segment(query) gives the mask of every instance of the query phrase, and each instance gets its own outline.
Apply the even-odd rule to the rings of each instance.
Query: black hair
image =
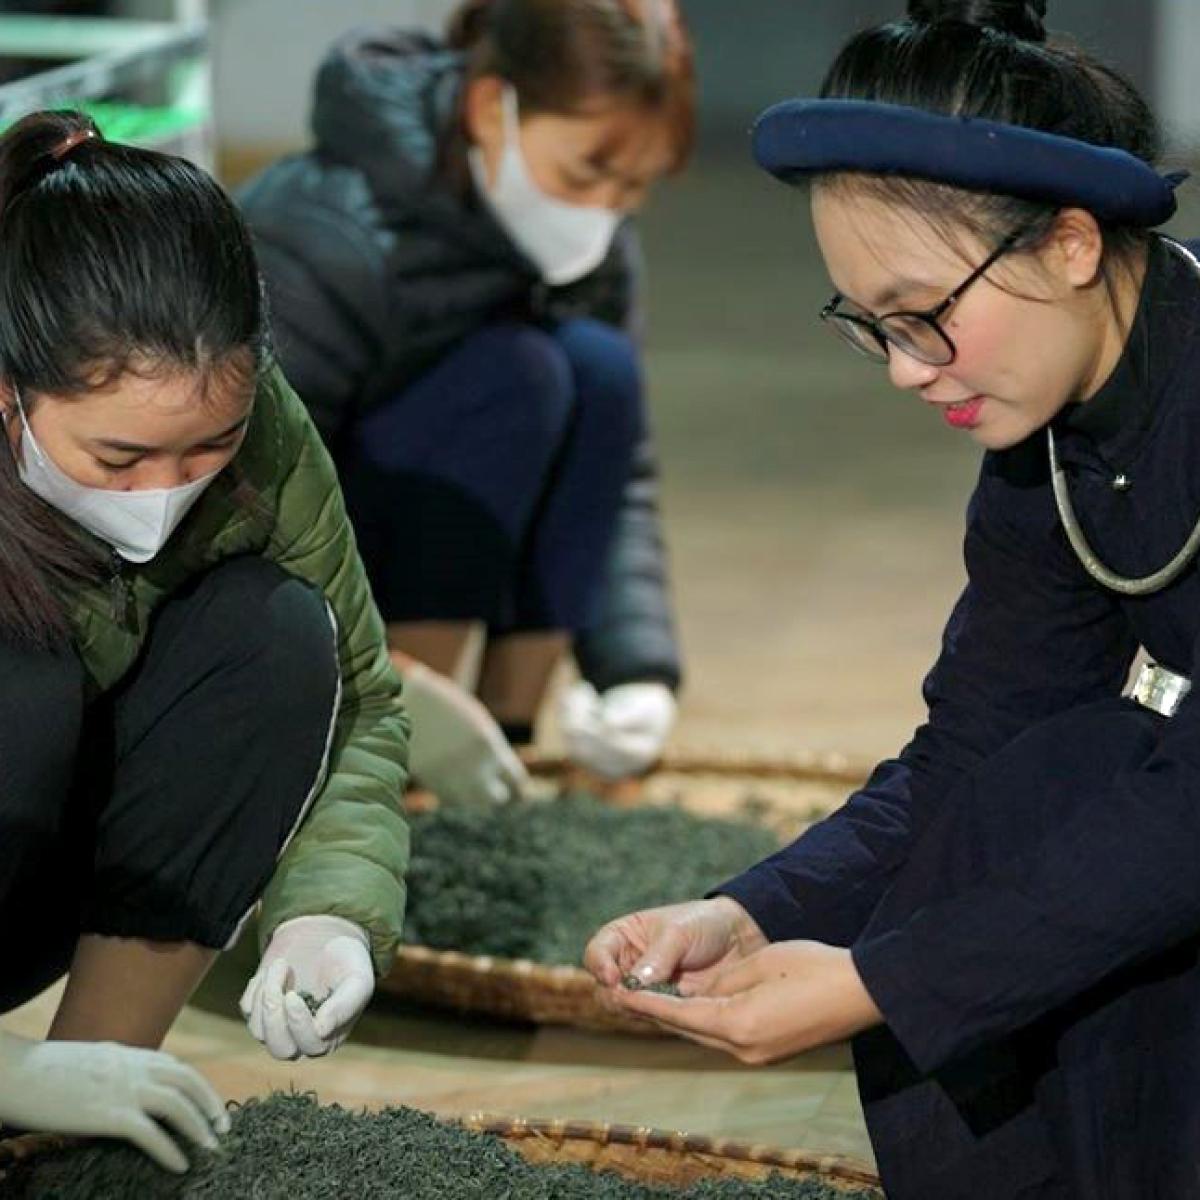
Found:
[[[828,72],[820,93],[825,98],[871,100],[906,105],[939,113],[986,118],[1070,137],[1100,146],[1120,148],[1154,165],[1163,150],[1159,127],[1149,106],[1125,77],[1065,39],[1046,35],[1047,0],[909,0],[906,19],[862,31],[846,44]],[[902,202],[931,219],[942,231],[966,229],[980,240],[995,244],[1018,228],[1026,229],[1017,248],[1036,246],[1048,233],[1057,211],[1055,206],[900,177],[869,176],[818,181],[818,186],[848,184],[883,199]],[[1149,238],[1144,230],[1102,223],[1106,256],[1124,261]]]
[[[199,374],[202,394],[213,384],[250,382],[264,366],[269,355],[265,303],[250,234],[230,199],[202,169],[182,158],[105,141],[90,117],[72,110],[29,114],[0,137],[0,379],[18,391],[27,408],[40,393],[66,398],[111,383],[129,371],[149,376],[183,370]],[[74,527],[22,485],[7,438],[0,456],[0,635],[49,646],[69,636],[64,596],[74,586],[97,575],[97,557]]]

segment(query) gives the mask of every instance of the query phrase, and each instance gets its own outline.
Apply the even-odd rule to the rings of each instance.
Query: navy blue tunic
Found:
[[[1169,720],[1118,697],[1138,644],[1172,670],[1199,678],[1200,574],[1193,565],[1170,587],[1148,597],[1126,599],[1088,578],[1061,530],[1050,483],[1044,430],[1017,447],[987,454],[969,508],[965,547],[968,584],[947,625],[940,656],[924,685],[929,718],[897,758],[883,763],[843,808],[788,847],[719,889],[741,901],[772,940],[805,938],[848,947],[887,1024],[855,1040],[856,1061],[868,1124],[890,1197],[1033,1197],[1200,1198],[1200,687]],[[1054,427],[1076,514],[1093,549],[1110,568],[1126,576],[1148,575],[1175,556],[1200,516],[1200,269],[1177,245],[1155,241],[1135,321],[1117,370],[1095,397],[1058,415]]]

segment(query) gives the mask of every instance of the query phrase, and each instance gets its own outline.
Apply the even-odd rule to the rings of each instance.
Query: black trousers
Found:
[[[73,652],[54,654],[0,643],[0,925],[6,945],[0,981],[0,1012],[31,998],[66,971],[81,933],[195,943],[220,949],[229,943],[271,878],[278,856],[308,809],[324,770],[339,688],[335,630],[322,594],[265,560],[249,557],[226,561],[170,598],[157,612],[136,666],[113,691],[85,705],[83,667]]]
[[[1193,939],[1116,974],[1034,1025],[950,1064],[934,1076],[922,1075],[886,1026],[855,1038],[855,1060],[867,1122],[889,1198],[905,1200],[1195,1200],[1200,1191],[1200,939]],[[923,906],[971,888],[979,877],[1056,836],[1118,772],[1141,766],[1156,750],[1163,718],[1115,698],[1062,715],[1024,734],[955,788],[874,914],[866,936],[901,927]]]
[[[549,329],[505,321],[475,331],[400,394],[371,408],[348,433],[337,454],[347,505],[374,594],[386,621],[483,620],[494,633],[554,629],[577,632],[594,623],[606,567],[637,445],[645,436],[646,416],[638,352],[630,338],[607,323],[577,317]]]

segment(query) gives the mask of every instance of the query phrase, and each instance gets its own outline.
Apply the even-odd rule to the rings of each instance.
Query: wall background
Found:
[[[281,148],[304,144],[309,90],[313,72],[326,46],[341,32],[359,23],[389,23],[438,29],[454,6],[451,0],[355,0],[347,5],[321,0],[210,0],[215,24],[215,55],[220,133],[227,145]],[[891,17],[903,8],[900,0],[684,0],[697,45],[702,93],[702,135],[704,148],[722,149],[740,142],[755,113],[774,100],[818,87],[823,70],[842,41],[855,29]],[[1173,65],[1168,92],[1174,107],[1190,110],[1191,58],[1187,47],[1200,44],[1200,6],[1188,0],[1161,0],[1160,5],[1134,0],[1051,0],[1052,25],[1067,30],[1127,71],[1142,88],[1154,94],[1156,56]],[[1165,47],[1169,54],[1156,55],[1155,42],[1161,25],[1153,17],[1159,7],[1168,11]],[[164,0],[125,0],[128,11],[162,12]]]

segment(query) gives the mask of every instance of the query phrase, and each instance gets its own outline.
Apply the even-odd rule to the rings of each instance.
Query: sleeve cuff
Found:
[[[854,944],[851,950],[852,959],[864,984],[889,1028],[918,1069],[928,1075],[968,1048],[969,1031],[963,1029],[964,1015],[930,987],[917,968],[915,952],[910,934],[901,928]]]
[[[707,893],[706,899],[721,895],[729,896],[744,908],[771,942],[790,940],[800,936],[801,910],[795,899],[773,874],[753,868]]]

